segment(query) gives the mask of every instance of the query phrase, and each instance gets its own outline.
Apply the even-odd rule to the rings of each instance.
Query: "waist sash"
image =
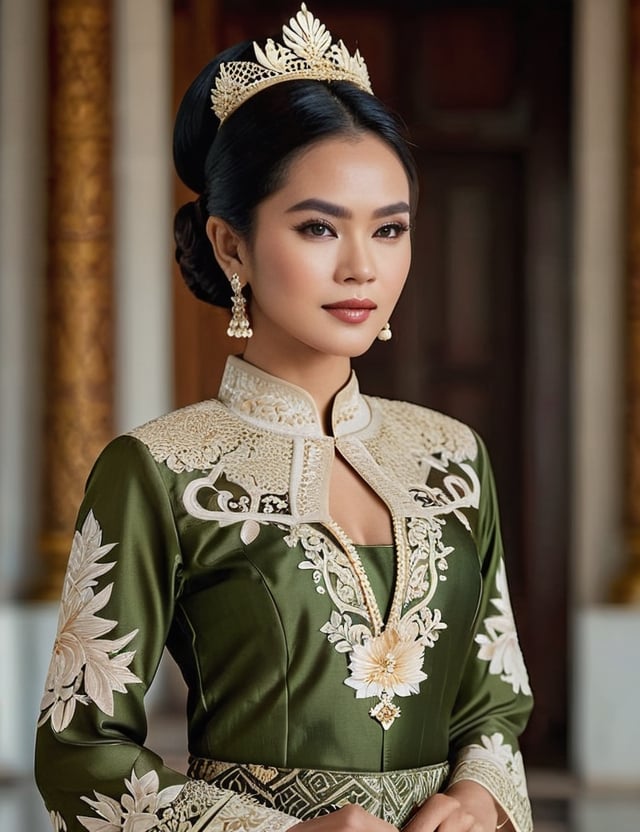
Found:
[[[229,763],[200,758],[190,757],[188,776],[256,799],[262,804],[293,816],[300,820],[307,820],[336,810],[350,803],[355,804],[394,825],[401,826],[406,822],[416,807],[440,790],[449,773],[449,765],[445,763],[420,768],[380,772],[356,772],[278,767],[250,764]]]

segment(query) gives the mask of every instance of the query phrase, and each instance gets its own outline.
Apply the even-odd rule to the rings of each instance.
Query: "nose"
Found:
[[[368,246],[367,241],[353,238],[345,241],[341,251],[341,255],[336,270],[336,280],[341,283],[348,282],[363,284],[376,279],[376,270],[373,255]]]

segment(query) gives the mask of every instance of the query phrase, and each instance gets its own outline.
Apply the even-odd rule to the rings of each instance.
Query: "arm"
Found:
[[[279,832],[297,823],[296,819],[259,805],[248,799],[169,770],[144,744],[147,730],[143,698],[154,676],[172,623],[175,605],[182,587],[182,558],[169,495],[156,465],[138,440],[123,436],[107,448],[92,471],[80,511],[63,590],[57,636],[42,703],[36,746],[36,778],[57,832],[113,832],[127,830],[162,832],[224,830],[228,825],[252,832]]]
[[[518,736],[524,728],[532,705],[531,691],[519,647],[508,594],[494,483],[485,447],[479,442],[478,471],[481,487],[480,504],[475,536],[483,582],[469,650],[464,662],[463,674],[451,719],[450,742],[451,775],[446,793],[434,795],[419,808],[405,827],[410,832],[460,832],[475,831],[531,832],[532,823],[521,756],[518,747]]]
[[[479,442],[479,474],[481,482],[481,496],[476,537],[483,579],[483,589],[475,624],[475,631],[452,719],[451,740],[453,772],[450,779],[448,792],[459,797],[461,784],[471,782],[481,786],[490,794],[497,807],[498,822],[505,831],[530,832],[532,823],[524,770],[518,739],[527,722],[533,703],[528,677],[520,649],[509,597],[495,488],[492,472],[484,445]]]

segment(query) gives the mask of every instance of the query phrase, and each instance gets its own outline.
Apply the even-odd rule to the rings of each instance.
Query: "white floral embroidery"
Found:
[[[92,832],[145,832],[158,829],[160,820],[159,813],[170,805],[183,789],[184,784],[170,786],[160,791],[158,774],[152,770],[139,779],[132,770],[131,779],[125,781],[128,792],[122,795],[119,801],[94,791],[96,801],[83,795],[81,799],[87,803],[100,818],[94,818],[81,816],[77,818],[84,828]]]
[[[405,605],[415,600],[424,598],[428,593],[430,599],[435,591],[438,580],[445,581],[447,577],[443,574],[448,570],[448,557],[454,550],[452,546],[446,547],[442,541],[442,529],[445,524],[445,519],[441,517],[433,517],[428,519],[420,518],[409,518],[407,525],[407,536],[411,551],[409,563],[409,580],[405,600]]]
[[[478,447],[473,431],[455,420],[416,405],[361,396],[355,375],[336,397],[332,415],[336,440],[326,437],[312,398],[307,392],[231,356],[228,360],[218,400],[206,401],[174,412],[139,427],[130,434],[146,445],[153,459],[177,473],[200,471],[213,473],[200,479],[189,491],[188,510],[200,519],[236,523],[250,519],[267,523],[276,513],[290,525],[327,520],[326,486],[335,448],[347,459],[398,516],[430,516],[436,506],[440,515],[452,512],[465,524],[464,508],[477,507],[479,487],[474,469],[464,462],[476,459]],[[445,471],[451,462],[458,463],[463,476],[450,474],[432,494],[426,484],[431,470]],[[235,496],[227,505],[222,501],[231,484]]]
[[[349,654],[349,675],[343,682],[356,691],[356,698],[378,697],[380,702],[370,710],[370,715],[377,719],[386,730],[400,714],[400,709],[391,701],[394,695],[407,696],[419,693],[420,683],[428,678],[422,669],[425,648],[432,648],[447,625],[442,620],[441,612],[428,606],[448,567],[447,558],[453,549],[442,544],[441,518],[410,518],[407,523],[409,578],[404,593],[403,613],[397,622],[378,633],[374,628],[357,575],[346,553],[325,534],[307,525],[295,526],[284,539],[289,546],[302,545],[306,558],[298,565],[301,570],[311,570],[318,594],[328,593],[334,606],[329,619],[320,629],[337,652]],[[364,623],[354,622],[354,615]]]
[[[284,539],[288,546],[293,547],[298,543],[302,545],[306,558],[298,566],[299,570],[312,570],[316,591],[321,595],[328,591],[334,605],[341,613],[354,614],[363,618],[370,624],[362,592],[347,556],[327,535],[306,524],[294,527]],[[353,632],[358,634],[359,639],[372,635],[368,626]]]
[[[432,648],[438,640],[441,630],[447,629],[447,625],[442,619],[440,610],[436,609],[432,611],[428,606],[421,606],[411,620],[418,629],[420,642],[426,647]]]
[[[329,643],[333,644],[336,651],[342,653],[350,653],[355,645],[362,644],[364,639],[371,636],[369,628],[361,624],[354,624],[351,616],[347,614],[342,615],[334,609],[331,613],[330,620],[319,629],[327,635]]]
[[[497,608],[500,614],[487,617],[482,624],[489,635],[478,634],[474,640],[481,646],[478,652],[478,659],[490,662],[489,672],[494,675],[499,675],[502,681],[511,685],[515,694],[520,691],[527,695],[531,695],[531,690],[526,669],[519,644],[512,610],[509,598],[505,566],[502,560],[496,574],[496,588],[499,595],[491,599],[491,603]]]
[[[472,745],[467,747],[464,754],[464,760],[482,760],[491,762],[503,769],[509,776],[519,794],[523,797],[527,798],[526,778],[521,751],[513,752],[512,747],[504,741],[502,733],[496,732],[490,736],[482,735],[481,739],[482,745]]]
[[[117,639],[100,638],[115,628],[119,622],[98,617],[97,613],[106,606],[112,593],[113,582],[94,595],[97,579],[112,569],[116,562],[99,563],[116,544],[102,545],[102,531],[92,512],[88,513],[80,532],[75,533],[63,589],[58,628],[53,654],[45,685],[45,691],[41,704],[43,714],[40,725],[50,719],[53,730],[59,732],[68,727],[74,715],[77,703],[88,704],[93,701],[102,712],[112,716],[114,712],[113,692],[126,693],[126,684],[141,682],[128,668],[136,652],[119,652],[138,634],[136,629]]]
[[[67,832],[67,827],[65,822],[63,818],[58,811],[49,811],[50,818],[54,832]]]
[[[245,535],[249,534],[251,543],[260,532],[260,524],[277,518],[285,519],[290,513],[286,482],[280,482],[281,494],[265,491],[266,480],[261,486],[256,484],[255,469],[260,470],[260,461],[251,458],[256,456],[251,449],[244,447],[234,451],[217,462],[206,476],[192,480],[185,489],[183,496],[184,506],[192,516],[202,520],[215,520],[221,527],[240,522],[245,526]],[[232,466],[236,466],[235,474],[236,480],[232,477]],[[246,470],[241,471],[243,464]]]
[[[233,410],[256,420],[268,422],[283,428],[292,428],[299,432],[306,426],[315,427],[317,420],[317,412],[310,395],[300,388],[275,378],[253,366],[233,358],[227,362],[218,394],[219,398]]]
[[[200,470],[204,473],[186,483],[182,501],[189,515],[224,526],[238,523],[240,540],[249,547],[257,540],[261,527],[269,523],[284,528],[288,546],[302,546],[305,556],[298,568],[310,571],[318,594],[330,597],[333,610],[321,630],[339,653],[349,654],[349,685],[361,691],[361,669],[375,662],[383,630],[411,631],[411,638],[398,636],[391,653],[395,667],[403,667],[402,675],[380,693],[381,707],[390,718],[398,709],[388,700],[400,690],[419,692],[425,648],[433,648],[446,625],[439,610],[429,606],[440,583],[447,580],[448,559],[454,548],[443,541],[443,530],[452,516],[471,534],[469,511],[479,507],[480,482],[473,464],[480,448],[473,432],[465,425],[439,413],[415,405],[361,396],[354,375],[336,397],[332,411],[333,439],[326,436],[313,400],[306,391],[268,374],[237,358],[229,357],[217,400],[186,408],[143,426],[132,434],[145,443],[154,459],[176,472]],[[399,528],[394,528],[399,576],[386,626],[353,546],[334,531],[326,535],[318,527],[332,528],[327,499],[329,477],[336,451],[354,468],[387,505]]]
[[[254,832],[282,832],[300,822],[297,818],[261,805],[252,797],[238,794],[199,779],[189,779],[186,783],[173,785],[160,790],[158,774],[153,769],[139,779],[133,769],[129,778],[125,783],[127,791],[117,800],[94,790],[95,799],[84,796],[80,798],[96,812],[94,817],[80,816],[76,819],[90,832],[193,832],[197,830],[214,829],[224,832],[240,832],[245,829]]]
[[[424,646],[410,631],[394,628],[386,629],[378,636],[369,639],[363,644],[353,644],[349,668],[352,674],[345,681],[346,685],[356,689],[356,698],[379,697],[385,693],[390,697],[394,695],[405,697],[419,692],[419,683],[427,679],[427,675],[422,671],[424,656]]]

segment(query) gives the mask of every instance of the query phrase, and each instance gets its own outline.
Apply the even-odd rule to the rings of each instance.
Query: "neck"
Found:
[[[243,356],[246,361],[274,376],[302,388],[313,398],[325,429],[329,434],[331,430],[331,408],[336,394],[348,381],[351,373],[350,358],[341,356],[331,356],[315,353],[302,356],[298,353],[272,355],[269,350],[260,349],[249,340]]]

